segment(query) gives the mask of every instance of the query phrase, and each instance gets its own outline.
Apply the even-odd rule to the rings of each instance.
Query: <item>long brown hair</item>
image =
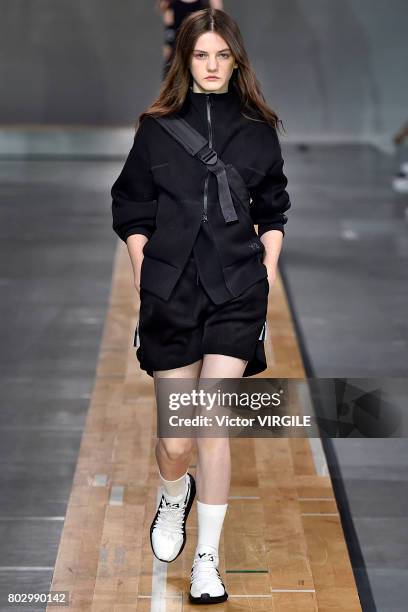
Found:
[[[277,129],[282,122],[274,111],[270,109],[266,103],[260,84],[250,63],[238,25],[232,17],[222,10],[207,8],[191,14],[184,20],[179,30],[174,57],[171,65],[163,82],[158,96],[153,102],[138,118],[139,124],[147,115],[163,116],[178,112],[183,105],[189,88],[192,82],[192,76],[190,70],[190,61],[197,39],[203,34],[209,31],[215,32],[225,40],[231,51],[239,68],[234,70],[230,79],[229,89],[235,88],[241,101],[241,112],[246,118],[257,121],[265,121]],[[245,114],[252,112],[252,116]]]

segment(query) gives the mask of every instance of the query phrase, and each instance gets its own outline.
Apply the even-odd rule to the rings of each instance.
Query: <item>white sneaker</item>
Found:
[[[191,573],[190,590],[189,599],[190,603],[199,604],[213,604],[222,602],[228,600],[228,594],[222,581],[218,569],[219,557],[209,552],[204,552],[195,556]]]
[[[188,482],[186,494],[181,501],[177,503],[171,503],[163,493],[157,511],[150,528],[150,536],[151,546],[154,554],[160,561],[170,562],[175,560],[180,554],[185,546],[186,538],[185,524],[193,503],[196,490],[195,481],[192,475],[188,473]]]

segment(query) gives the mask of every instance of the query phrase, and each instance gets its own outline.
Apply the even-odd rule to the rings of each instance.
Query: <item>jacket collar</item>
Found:
[[[187,92],[185,103],[187,106],[191,106],[199,110],[205,109],[207,101],[209,98],[213,107],[227,110],[232,107],[239,104],[240,101],[238,93],[234,87],[230,85],[228,91],[223,93],[217,93],[213,92],[209,93],[205,93],[193,92],[191,85]]]

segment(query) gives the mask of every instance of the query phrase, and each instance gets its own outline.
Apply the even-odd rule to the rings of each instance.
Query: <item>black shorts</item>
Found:
[[[243,377],[251,376],[263,371],[267,368],[264,346],[269,288],[268,278],[258,281],[238,296],[220,305],[214,304],[207,294],[201,283],[197,283],[197,269],[194,259],[190,258],[168,301],[166,301],[145,289],[141,288],[139,317],[134,336],[134,344],[141,369],[145,370],[149,376],[153,376],[153,371],[173,369],[191,364],[202,358],[204,354],[218,354],[236,357],[248,361]]]

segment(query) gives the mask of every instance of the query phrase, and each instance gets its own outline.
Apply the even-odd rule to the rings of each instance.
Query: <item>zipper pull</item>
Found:
[[[205,222],[209,221],[208,220],[208,217],[206,212],[204,212],[202,217],[202,221]]]

